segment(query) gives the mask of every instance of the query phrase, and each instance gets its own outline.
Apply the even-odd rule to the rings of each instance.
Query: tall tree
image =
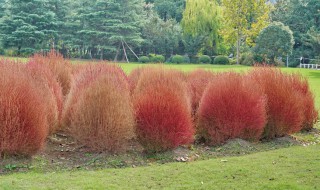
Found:
[[[222,32],[225,39],[231,43],[236,42],[237,52],[237,64],[239,64],[240,50],[241,41],[245,41],[248,40],[249,44],[253,44],[256,37],[263,28],[267,26],[268,22],[268,16],[270,9],[269,5],[266,2],[266,0],[222,0],[223,10],[223,17],[225,22],[224,24],[224,28]]]
[[[211,45],[216,47],[218,45],[219,39],[218,40],[219,33],[218,33],[220,25],[220,11],[216,0],[186,0],[186,8],[183,14],[183,18],[181,23],[184,33],[188,35],[192,35],[193,37],[198,36],[206,36],[208,41]]]
[[[17,47],[18,51],[18,54],[20,54],[21,48],[30,48],[37,49],[50,48],[50,41],[57,37],[55,14],[51,10],[51,5],[48,1],[44,0],[12,0],[8,2],[8,16],[4,17],[0,25],[0,33],[2,41],[4,47]]]
[[[185,0],[155,0],[154,3],[154,9],[156,10],[158,14],[163,20],[174,19],[178,22],[180,22],[182,18],[182,16],[185,6]]]

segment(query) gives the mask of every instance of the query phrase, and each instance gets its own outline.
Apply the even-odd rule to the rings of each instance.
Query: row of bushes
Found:
[[[314,103],[314,98],[310,90],[306,79],[296,74],[284,74],[280,70],[271,68],[256,68],[245,74],[231,73],[214,73],[204,70],[197,70],[187,74],[176,70],[169,70],[162,67],[149,67],[139,68],[133,71],[127,76],[120,67],[111,64],[99,63],[72,65],[54,52],[50,52],[48,56],[36,55],[25,65],[5,60],[1,60],[0,95],[0,119],[1,123],[0,144],[0,154],[19,154],[30,155],[34,154],[44,146],[46,137],[58,130],[63,130],[75,139],[79,143],[88,147],[95,151],[104,151],[117,152],[127,149],[129,141],[136,138],[147,151],[165,151],[181,145],[193,143],[195,139],[203,139],[208,145],[217,145],[223,143],[229,139],[238,138],[254,141],[279,137],[305,129],[310,129],[316,121],[318,116]]]
[[[230,63],[229,58],[225,56],[217,56],[213,59],[210,58],[212,57],[205,55],[203,55],[198,57],[198,61],[196,62],[200,63],[211,64],[209,63],[225,65]],[[153,55],[153,54],[148,57],[149,56],[142,56],[139,58],[139,62],[142,63],[151,63],[149,62],[156,63],[164,63],[165,61],[165,57],[161,55]],[[190,59],[187,55],[181,56],[183,55],[174,55],[170,57],[166,62],[171,63],[181,64],[182,63],[190,63]]]

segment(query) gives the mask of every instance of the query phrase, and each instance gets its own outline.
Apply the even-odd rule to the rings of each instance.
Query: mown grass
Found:
[[[315,189],[319,188],[320,180],[320,159],[317,153],[320,151],[320,145],[313,145],[306,147],[292,147],[273,151],[258,153],[237,157],[229,157],[203,161],[187,163],[173,163],[160,166],[159,165],[146,167],[119,169],[108,169],[97,171],[80,171],[55,173],[57,172],[43,174],[39,173],[23,173],[0,176],[0,188],[3,189]]]

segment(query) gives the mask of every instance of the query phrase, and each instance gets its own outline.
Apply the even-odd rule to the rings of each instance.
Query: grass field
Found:
[[[272,151],[260,152],[244,156],[229,157],[225,157],[201,161],[182,163],[172,163],[163,165],[153,164],[147,167],[143,167],[119,169],[104,169],[89,171],[83,170],[69,171],[59,170],[52,172],[30,171],[26,173],[14,173],[0,176],[0,189],[319,189],[320,187],[320,144],[303,147],[304,146],[295,146]],[[286,68],[281,68],[285,72],[297,72],[308,78],[311,87],[315,95],[317,107],[320,108],[320,71],[304,69]],[[176,68],[185,71],[190,71],[198,68],[209,69],[217,72],[232,71],[240,72],[249,70],[252,67],[240,66],[227,66],[187,64],[185,65],[165,65],[165,67]],[[129,63],[131,64],[119,64],[127,74],[135,68],[147,65],[143,64]],[[309,138],[307,134],[305,138]]]
[[[108,169],[97,171],[55,172],[46,174],[38,173],[15,174],[4,176],[0,176],[0,189],[301,189],[305,190],[310,189],[318,189],[320,186],[320,157],[319,159],[320,144],[306,147],[294,147],[259,153],[238,157],[216,159],[189,163],[174,163],[158,166],[152,166],[136,168],[116,169]]]

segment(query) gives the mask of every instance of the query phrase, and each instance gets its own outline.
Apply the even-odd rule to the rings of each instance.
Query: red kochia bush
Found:
[[[44,65],[50,68],[50,69],[56,77],[60,84],[62,88],[62,91],[64,96],[68,94],[70,88],[71,82],[71,62],[63,58],[63,56],[54,50],[51,50],[47,55],[37,54],[30,58],[28,65],[34,63]]]
[[[223,73],[216,77],[207,87],[202,97],[198,111],[197,128],[199,136],[205,139],[208,144],[215,145],[223,143],[228,139],[237,138],[242,138],[248,140],[259,140],[266,122],[265,98],[259,87],[239,74],[235,73]]]
[[[7,61],[2,60],[0,64],[0,140],[0,153],[1,155],[5,154],[26,155],[30,156],[34,154],[43,147],[48,131],[46,107],[42,96],[38,95],[42,93],[37,89],[35,84],[30,76],[26,74],[27,72],[23,64],[21,63],[16,63],[12,64]]]
[[[302,101],[303,108],[304,118],[302,125],[302,129],[304,130],[308,130],[312,129],[318,118],[318,112],[316,109],[315,103],[314,96],[310,89],[307,79],[302,76],[303,75],[297,74],[292,74],[288,76],[295,90],[302,95],[302,99],[299,100]]]
[[[73,107],[77,102],[79,98],[79,94],[90,85],[102,76],[107,75],[113,76],[109,79],[114,81],[114,84],[117,84],[121,88],[126,88],[123,90],[128,90],[128,78],[120,67],[115,65],[103,63],[91,63],[82,66],[75,71],[72,81],[72,86],[70,92],[66,98],[65,102],[62,116],[62,120],[63,126],[68,126],[70,123],[70,115],[73,111]]]
[[[304,118],[304,110],[303,101],[304,96],[300,93],[298,93],[293,84],[293,78],[297,77],[294,75],[287,75],[283,73],[278,69],[267,67],[262,67],[260,68],[256,68],[249,72],[248,77],[257,82],[262,88],[267,98],[267,111],[268,121],[263,134],[263,138],[269,139],[271,138],[280,137],[301,130]]]
[[[189,86],[191,90],[192,98],[191,100],[193,113],[195,114],[204,91],[210,81],[214,80],[215,75],[213,72],[201,69],[199,69],[189,73],[187,76],[187,81]]]
[[[137,137],[140,143],[144,146],[147,151],[157,152],[175,148],[177,146],[192,143],[194,130],[192,124],[190,101],[189,93],[187,88],[187,84],[182,80],[182,76],[179,72],[166,70],[162,68],[150,70],[142,73],[133,96],[137,122],[136,131]]]

